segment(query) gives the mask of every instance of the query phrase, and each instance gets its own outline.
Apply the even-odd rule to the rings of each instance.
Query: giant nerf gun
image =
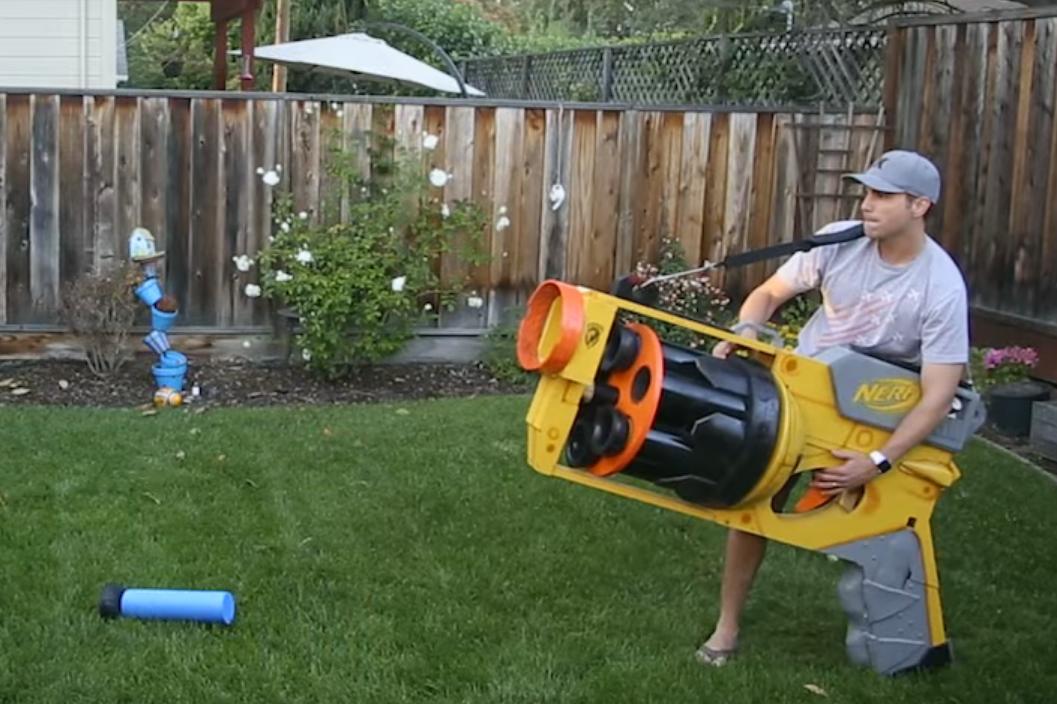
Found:
[[[780,339],[760,341],[642,304],[641,290],[621,279],[616,296],[552,280],[541,283],[529,300],[517,341],[519,363],[541,375],[528,414],[528,461],[535,471],[842,559],[850,563],[837,588],[849,621],[845,647],[851,660],[885,675],[943,665],[952,658],[944,626],[930,518],[940,494],[961,476],[952,458],[985,420],[984,405],[970,387],[959,388],[949,417],[921,444],[906,454],[892,469],[857,490],[829,499],[809,489],[789,513],[774,507],[772,500],[795,475],[842,464],[831,452],[838,448],[868,452],[881,446],[922,395],[916,371],[845,348],[833,348],[811,359],[782,348]],[[673,324],[741,347],[748,355],[724,359],[664,342],[647,323],[627,321],[629,315]],[[862,229],[843,238],[823,236],[781,245],[782,253],[859,237]],[[778,250],[770,249],[735,256],[758,260]]]

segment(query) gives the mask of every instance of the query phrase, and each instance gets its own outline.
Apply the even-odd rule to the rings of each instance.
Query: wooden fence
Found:
[[[125,256],[128,232],[141,225],[153,231],[166,251],[166,287],[181,301],[183,325],[219,329],[259,328],[267,322],[267,306],[241,293],[254,274],[237,273],[231,258],[264,247],[272,225],[270,209],[274,194],[256,171],[282,165],[282,188],[292,188],[297,207],[318,216],[327,201],[342,198],[327,174],[328,142],[334,138],[348,146],[356,133],[368,130],[392,135],[400,146],[420,149],[423,132],[439,136],[438,147],[422,153],[424,175],[433,166],[452,173],[451,182],[433,193],[447,201],[471,198],[486,207],[495,223],[503,208],[511,226],[485,233],[492,261],[477,272],[476,286],[491,293],[491,310],[466,312],[446,324],[465,327],[485,324],[544,277],[557,277],[607,290],[615,275],[655,255],[662,235],[678,237],[692,262],[787,239],[847,212],[854,202],[839,185],[840,169],[862,167],[868,152],[881,149],[875,114],[799,115],[776,112],[699,112],[618,110],[610,106],[544,106],[475,102],[339,102],[268,95],[0,94],[0,325],[8,329],[55,325],[62,284],[105,260]],[[725,285],[734,294],[761,280],[774,265],[758,265],[729,275]],[[568,194],[560,208],[553,209],[547,192],[559,182]]]
[[[1048,328],[1057,333],[1057,122],[1054,118],[1057,82],[1057,10],[1025,11],[989,17],[943,18],[943,23],[919,21],[898,26],[889,39],[886,106],[894,121],[893,145],[918,149],[934,158],[943,173],[945,190],[930,227],[958,260],[969,281],[972,302],[977,311],[1033,328]]]

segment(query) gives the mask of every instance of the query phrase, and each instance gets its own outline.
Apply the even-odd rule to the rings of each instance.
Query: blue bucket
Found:
[[[187,357],[181,353],[170,349],[165,351],[161,355],[160,361],[157,366],[164,368],[186,368],[187,364]]]
[[[177,312],[167,312],[158,310],[156,306],[151,306],[151,313],[152,329],[155,331],[165,332],[169,330],[177,316]]]
[[[186,364],[179,366],[167,367],[160,364],[156,364],[152,366],[152,371],[158,388],[168,387],[181,392],[183,389],[187,368]]]
[[[148,306],[152,306],[160,300],[163,296],[163,292],[157,278],[149,277],[135,289],[136,296]]]

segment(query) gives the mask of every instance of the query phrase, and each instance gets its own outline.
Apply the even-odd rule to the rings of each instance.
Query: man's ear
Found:
[[[910,207],[913,215],[917,218],[924,218],[932,208],[933,204],[929,199],[922,197],[916,197],[911,200]]]

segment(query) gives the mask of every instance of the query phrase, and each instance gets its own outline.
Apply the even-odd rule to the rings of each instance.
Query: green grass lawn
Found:
[[[1010,458],[978,443],[962,455],[963,479],[941,501],[935,523],[948,626],[957,662],[939,673],[888,680],[847,664],[843,647],[845,622],[834,592],[841,568],[818,555],[774,545],[746,614],[743,656],[725,669],[702,669],[691,657],[716,614],[723,531],[717,526],[535,474],[524,462],[525,396],[377,406],[166,413],[147,418],[134,411],[0,408],[0,702],[779,702],[822,701],[803,686],[817,684],[836,702],[1049,702],[1057,691],[1057,486]],[[238,617],[231,629],[184,623],[100,620],[95,603],[107,580],[143,587],[230,589],[238,597]]]

